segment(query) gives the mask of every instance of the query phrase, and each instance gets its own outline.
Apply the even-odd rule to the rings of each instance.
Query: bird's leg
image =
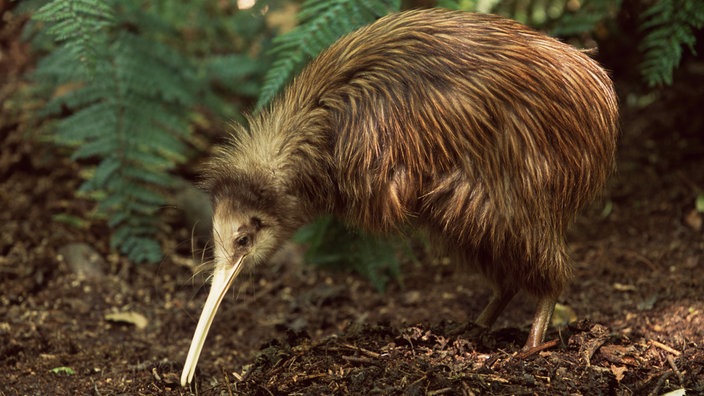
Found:
[[[514,296],[516,292],[515,288],[511,290],[503,288],[498,288],[494,293],[490,301],[476,320],[476,324],[485,327],[491,327],[501,313]]]
[[[524,351],[542,344],[542,343],[553,313],[557,299],[557,296],[545,296],[539,298],[536,311],[528,338],[524,347]]]

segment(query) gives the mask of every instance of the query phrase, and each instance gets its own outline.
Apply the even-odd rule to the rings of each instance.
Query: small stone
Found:
[[[59,260],[65,261],[73,272],[78,275],[88,278],[99,278],[104,276],[103,268],[106,266],[106,262],[98,252],[90,246],[84,243],[71,243],[59,249]]]

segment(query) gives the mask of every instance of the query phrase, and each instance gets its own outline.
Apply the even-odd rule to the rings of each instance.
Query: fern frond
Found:
[[[75,58],[84,66],[90,75],[96,70],[96,61],[101,58],[98,52],[105,48],[107,37],[106,30],[114,25],[114,18],[111,5],[104,0],[53,0],[43,6],[33,15],[33,19],[51,23],[47,30],[50,35],[54,36],[57,41],[64,42],[65,48],[73,54]]]
[[[438,0],[435,7],[448,9],[452,10],[471,11],[478,11],[478,2],[474,0]]]
[[[357,231],[351,230],[329,216],[324,216],[303,228],[293,237],[296,242],[307,245],[306,259],[308,263],[323,267],[350,269],[367,278],[379,291],[383,291],[388,283],[393,280],[400,281],[401,270],[399,257],[405,255],[412,258],[412,253],[406,241],[399,238],[382,238]]]
[[[255,108],[260,109],[272,99],[295,73],[299,71],[304,64],[343,35],[371,22],[383,15],[393,11],[398,11],[401,3],[397,0],[375,0],[362,2],[354,0],[305,0],[298,15],[299,25],[290,32],[275,38],[271,53],[276,59],[266,75],[264,84]]]
[[[79,192],[98,198],[97,211],[107,216],[109,225],[114,228],[111,244],[134,261],[158,259],[160,252],[159,245],[153,239],[159,230],[156,212],[165,204],[164,191],[174,185],[176,178],[168,173],[178,163],[184,161],[187,148],[183,140],[190,132],[188,124],[188,108],[194,104],[198,85],[193,82],[194,68],[177,53],[143,37],[121,32],[98,58],[100,67],[96,68],[92,79],[73,82],[74,88],[51,100],[47,105],[47,113],[54,113],[63,108],[71,109],[73,113],[57,122],[54,136],[55,142],[75,148],[72,156],[75,160],[97,158],[100,162],[80,188]],[[49,62],[40,65],[37,75],[54,76],[53,81],[71,85],[65,73],[71,51],[55,51]]]
[[[149,226],[140,228],[136,227],[126,227],[118,228],[114,233],[111,239],[111,248],[118,249],[129,257],[135,262],[158,262],[161,258],[161,248],[158,242],[152,238],[154,228],[156,228],[157,224],[150,224]],[[128,229],[129,232],[123,231]]]
[[[486,4],[475,4],[476,11],[496,13],[513,19],[548,32],[554,36],[575,36],[593,31],[599,24],[608,19],[615,17],[620,9],[622,0],[586,0],[577,2],[566,0],[554,0],[550,1],[534,0],[506,0],[495,2],[487,8]],[[443,1],[452,4],[451,0]],[[457,2],[463,3],[459,0],[453,0]]]
[[[644,58],[640,66],[642,76],[650,87],[663,84],[671,85],[673,70],[679,65],[682,55],[682,48],[685,44],[693,53],[696,40],[695,30],[704,28],[704,8],[699,0],[661,0],[653,3],[651,7],[643,13],[641,28],[647,32],[640,44],[639,48],[644,54]]]
[[[589,0],[582,3],[578,9],[572,11],[565,8],[562,15],[558,18],[550,33],[556,36],[573,36],[588,32],[593,31],[597,25],[607,19],[615,16],[618,12],[621,6],[621,0],[614,1],[610,0]]]
[[[223,54],[252,54],[265,38],[264,1],[249,11],[239,11],[233,2],[216,3],[206,0],[187,2],[144,2],[140,0],[27,0],[24,4],[28,10],[36,10],[31,22],[25,26],[24,34],[39,54],[46,53],[31,76],[35,82],[35,94],[50,98],[38,115],[45,120],[54,142],[72,149],[72,157],[82,165],[81,175],[86,179],[77,192],[96,200],[95,216],[105,220],[113,230],[111,245],[136,262],[158,260],[161,251],[156,240],[160,227],[159,211],[178,179],[170,173],[177,164],[184,162],[193,149],[186,140],[192,138],[190,122],[197,116],[195,109],[207,107],[209,115],[226,115],[230,119],[238,113],[238,100],[253,98],[259,90],[258,77],[265,69],[248,56]]]
[[[228,55],[216,55],[205,59],[204,64],[207,73],[214,81],[227,87],[233,91],[248,96],[257,96],[259,86],[250,78],[257,74],[260,68],[260,64],[250,57],[240,54],[230,54]]]

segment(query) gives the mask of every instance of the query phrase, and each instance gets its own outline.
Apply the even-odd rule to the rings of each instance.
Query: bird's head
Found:
[[[207,333],[222,299],[240,271],[264,261],[301,226],[312,220],[328,203],[333,189],[328,175],[331,161],[325,150],[328,146],[325,135],[319,132],[325,125],[325,112],[317,110],[300,113],[262,112],[258,116],[249,118],[249,129],[235,124],[230,144],[222,145],[204,168],[203,187],[210,192],[213,206],[213,236],[215,265],[210,292],[205,304],[194,335],[181,378],[181,385],[190,384]]]
[[[280,221],[270,212],[248,206],[239,202],[234,202],[229,199],[214,203],[213,229],[214,257],[215,263],[213,282],[215,282],[220,274],[234,269],[257,264],[267,259],[272,252],[278,248],[283,237]]]
[[[250,165],[245,171],[230,166],[225,170],[221,170],[205,187],[210,190],[213,208],[213,242],[214,264],[211,287],[194,334],[181,377],[181,384],[184,386],[192,381],[198,359],[208,332],[218,309],[225,295],[243,268],[250,268],[268,259],[295,230],[306,221],[302,215],[296,198],[275,178],[270,170],[253,169]]]

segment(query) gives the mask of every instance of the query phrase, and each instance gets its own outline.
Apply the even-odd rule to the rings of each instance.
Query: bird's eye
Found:
[[[235,240],[236,244],[240,247],[245,247],[249,245],[250,243],[250,237],[246,235],[239,237]]]

